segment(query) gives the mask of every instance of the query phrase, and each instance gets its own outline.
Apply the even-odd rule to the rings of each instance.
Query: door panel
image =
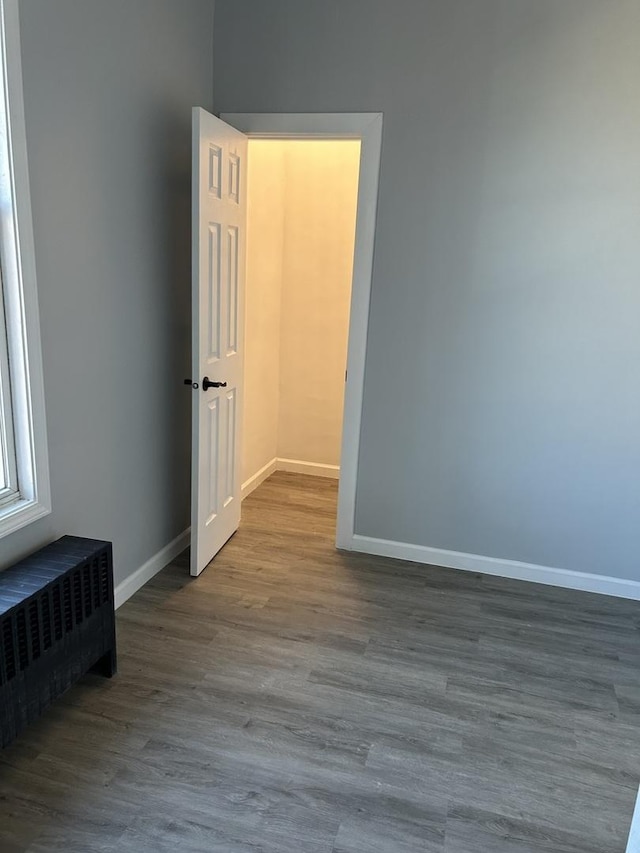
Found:
[[[201,109],[195,108],[193,114],[193,377],[199,386],[193,391],[191,575],[199,574],[236,530],[240,520],[240,467],[243,360],[243,314],[246,213],[246,190],[244,178],[246,171],[247,141],[243,134]],[[218,386],[205,388],[204,377]]]
[[[207,364],[211,365],[220,358],[221,351],[220,347],[221,319],[220,315],[221,297],[221,228],[219,223],[209,223],[208,295],[207,308],[209,320],[209,347]]]
[[[238,228],[233,226],[228,229],[228,242],[227,305],[227,355],[237,354],[238,345]]]
[[[225,468],[226,474],[226,479],[223,506],[228,506],[231,501],[235,499],[236,469],[236,437],[238,429],[237,418],[237,397],[236,388],[226,393],[226,424],[227,432],[226,441],[227,455]]]

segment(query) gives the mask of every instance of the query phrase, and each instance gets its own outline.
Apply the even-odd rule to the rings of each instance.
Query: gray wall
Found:
[[[640,580],[640,167],[640,6],[636,0],[272,0],[217,0],[214,51],[214,102],[216,111],[384,111],[384,139],[357,503],[357,532],[387,539]]]
[[[65,532],[113,540],[117,581],[126,577],[189,525],[190,396],[181,385],[190,363],[190,110],[194,103],[211,108],[213,4],[210,0],[21,0],[24,89],[43,346],[52,488],[53,515],[0,542],[0,564],[5,566],[19,556]]]

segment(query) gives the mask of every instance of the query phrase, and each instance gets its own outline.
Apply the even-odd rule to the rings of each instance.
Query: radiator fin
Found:
[[[80,571],[75,571],[72,576],[73,591],[74,611],[75,624],[81,624],[83,620],[83,611],[82,607],[83,603],[82,599],[81,580],[81,575]]]
[[[85,616],[91,615],[92,611],[91,579],[91,568],[88,562],[82,569],[83,605],[83,609]]]
[[[22,672],[27,667],[29,660],[27,633],[27,627],[26,612],[24,608],[17,611],[16,618],[18,653],[19,668]]]
[[[42,626],[43,650],[46,651],[52,646],[52,635],[51,614],[50,601],[48,593],[45,593],[40,597],[42,617]]]
[[[101,603],[104,604],[109,601],[109,563],[107,554],[102,554],[99,559],[99,573],[100,581]]]
[[[63,637],[63,625],[62,602],[61,587],[59,583],[52,588],[53,610],[53,627],[55,640],[58,641]]]
[[[11,619],[7,618],[2,622],[2,640],[3,658],[2,662],[3,666],[0,667],[0,672],[3,678],[3,683],[14,678],[16,674],[15,646],[12,628],[13,624]]]
[[[29,624],[31,644],[31,659],[35,660],[40,657],[41,645],[41,627],[38,610],[38,602],[35,600],[30,603],[28,608],[29,618]]]

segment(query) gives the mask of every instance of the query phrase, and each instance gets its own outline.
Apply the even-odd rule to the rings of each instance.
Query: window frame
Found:
[[[9,454],[9,486],[0,497],[0,539],[51,512],[51,506],[43,376],[35,259],[23,95],[18,0],[0,0],[0,211],[0,254],[2,299],[0,303],[0,321],[4,320],[0,336],[0,356],[5,398],[1,401],[5,449]]]

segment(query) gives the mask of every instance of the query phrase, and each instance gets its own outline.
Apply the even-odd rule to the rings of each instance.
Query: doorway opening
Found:
[[[333,475],[339,477],[336,541],[337,548],[353,550],[357,476],[370,296],[373,262],[379,175],[382,143],[382,113],[222,113],[221,119],[241,131],[251,143],[255,140],[305,141],[344,140],[360,143],[359,172],[358,176],[350,303],[348,311],[348,333],[346,375],[341,374],[339,385],[343,400],[341,446],[338,462],[320,464],[334,464]],[[265,459],[266,471],[250,473],[242,481],[245,485],[245,493],[251,488],[250,477],[256,477],[254,483],[269,476],[269,463]],[[270,381],[267,361],[263,366],[265,383]],[[244,429],[245,440],[251,423],[245,420]],[[293,461],[282,465],[295,463],[296,457],[282,457]],[[325,468],[317,473],[327,474]]]
[[[247,248],[246,259],[242,492],[245,497],[276,470],[339,479],[343,426],[343,408],[347,358],[361,147],[359,139],[249,139],[247,189]]]
[[[358,140],[360,147],[348,336],[337,506],[336,546],[351,551],[357,546],[354,524],[360,432],[382,134],[382,114],[225,114],[219,119],[199,107],[192,110],[192,219],[192,376],[183,380],[192,390],[192,426],[191,575],[198,576],[240,526],[242,488],[242,426],[244,378],[244,327],[248,146],[250,139],[313,140]],[[279,400],[280,376],[277,384],[269,373],[265,380]],[[309,464],[309,459],[292,460]]]

